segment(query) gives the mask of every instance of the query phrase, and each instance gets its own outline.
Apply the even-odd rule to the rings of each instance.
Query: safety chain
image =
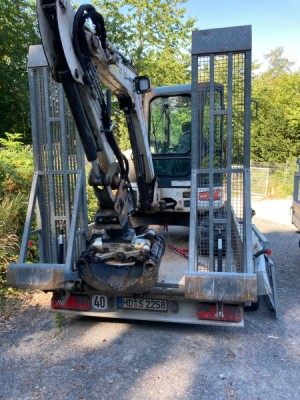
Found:
[[[167,237],[169,244],[168,243],[168,248],[174,253],[187,259],[189,258],[189,250],[187,249],[181,249],[171,244],[168,229],[168,225],[164,225],[163,231],[167,233]]]

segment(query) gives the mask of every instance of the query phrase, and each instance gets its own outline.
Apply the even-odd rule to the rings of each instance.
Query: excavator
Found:
[[[164,250],[164,240],[152,230],[148,230],[144,235],[137,236],[128,219],[135,210],[147,213],[154,213],[167,207],[165,202],[158,200],[156,179],[153,166],[142,108],[142,94],[150,90],[150,79],[145,76],[140,77],[131,62],[124,57],[108,40],[103,16],[97,12],[92,5],[81,5],[75,14],[69,2],[60,2],[38,1],[38,16],[41,35],[46,57],[55,80],[62,83],[87,159],[92,166],[88,181],[93,188],[99,204],[99,208],[95,216],[95,228],[105,230],[105,234],[101,234],[91,240],[87,249],[76,262],[80,276],[94,288],[102,289],[108,286],[117,290],[130,288],[137,292],[144,291],[152,287],[156,281],[159,266]],[[134,167],[139,196],[138,203],[129,179],[129,162],[122,153],[115,138],[102,83],[118,98],[119,106],[125,115],[132,151],[132,160]]]
[[[53,292],[51,309],[87,315],[174,322],[242,326],[244,319],[244,306],[257,307],[259,296],[267,296],[271,308],[276,311],[276,288],[268,241],[251,223],[252,213],[250,201],[250,124],[251,26],[245,26],[192,32],[192,83],[166,87],[152,88],[149,76],[139,76],[132,63],[108,40],[104,18],[91,4],[81,5],[75,12],[69,0],[37,0],[37,12],[42,45],[31,49],[29,56],[29,71],[32,102],[31,111],[35,136],[33,144],[36,165],[21,248],[19,262],[8,266],[8,284],[15,287],[37,289]],[[116,138],[107,88],[116,98],[125,117],[131,149],[122,153]],[[92,166],[87,181],[93,189],[98,205],[93,224],[87,227],[83,172],[86,162]],[[182,234],[167,229],[173,225],[189,228],[188,251],[169,244],[172,237],[182,244]],[[33,264],[27,261],[29,237],[39,236],[39,260]],[[70,113],[80,140],[80,145],[70,126]],[[77,155],[81,147],[84,152],[84,161]],[[186,256],[175,259],[169,250],[173,247],[176,256]],[[32,224],[36,217],[38,228]],[[68,104],[66,112],[64,95]]]
[[[142,103],[142,95],[150,92],[150,79],[146,76],[139,76],[132,63],[118,51],[108,40],[103,16],[91,5],[81,5],[75,14],[69,2],[38,1],[37,6],[39,25],[45,54],[54,80],[61,83],[67,98],[87,159],[92,166],[88,181],[92,187],[97,198],[99,207],[95,217],[95,229],[105,230],[105,234],[92,239],[87,249],[78,260],[77,265],[80,276],[94,288],[102,289],[107,286],[144,292],[155,284],[161,258],[164,252],[164,242],[161,236],[156,235],[152,229],[143,235],[137,235],[133,225],[139,222],[145,226],[156,223],[184,225],[188,225],[189,206],[183,207],[189,192],[183,180],[189,178],[188,187],[190,186],[191,150],[191,108],[190,85],[181,85],[176,90],[176,97],[165,88],[158,99],[157,90],[152,91],[152,121],[149,138]],[[125,116],[132,150],[125,156],[121,151],[116,140],[103,85],[117,97],[119,106]],[[182,114],[182,132],[174,132],[172,120],[176,118],[175,114]],[[173,182],[164,182],[171,176],[173,181],[178,178],[176,193],[171,193]],[[221,188],[216,188],[214,202],[220,201]],[[201,85],[201,93],[207,92],[207,85]],[[216,91],[221,94],[220,84]],[[163,170],[168,164],[168,169],[173,171]]]

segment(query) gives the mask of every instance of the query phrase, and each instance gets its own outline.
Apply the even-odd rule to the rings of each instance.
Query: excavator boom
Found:
[[[158,209],[159,204],[156,199],[156,183],[142,106],[142,94],[150,89],[150,81],[148,77],[140,77],[133,66],[108,40],[103,16],[97,12],[92,5],[81,5],[75,14],[70,1],[61,1],[37,0],[38,20],[45,54],[54,79],[62,83],[87,159],[92,165],[88,182],[93,188],[98,201],[98,210],[95,215],[94,227],[97,231],[104,230],[89,241],[87,248],[76,263],[81,278],[92,287],[97,289],[122,291],[133,288],[137,293],[146,291],[156,283],[160,261],[164,250],[164,241],[152,231],[137,237],[134,229],[130,227],[129,218],[133,211],[152,212]],[[109,110],[103,90],[103,84],[117,97],[120,108],[125,114],[131,146],[137,186],[139,191],[139,201],[137,205],[128,175],[128,162],[122,153],[115,137]]]

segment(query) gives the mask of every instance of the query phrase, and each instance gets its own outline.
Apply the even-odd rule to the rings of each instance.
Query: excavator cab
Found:
[[[180,85],[169,88],[164,88],[168,91],[173,90],[178,91],[178,94],[160,94],[156,95],[162,88],[153,89],[154,95],[149,104],[150,111],[149,116],[149,135],[150,147],[154,163],[154,168],[157,175],[161,177],[169,176],[185,177],[190,174],[191,132],[191,102],[190,85]],[[209,103],[209,91],[208,85],[203,84],[199,86],[200,108],[202,126],[199,135],[200,139],[203,143],[203,153],[201,158],[204,163],[208,153]],[[222,142],[223,120],[221,117],[215,124],[215,151],[219,156],[220,164],[221,162],[222,152],[220,148]],[[215,97],[216,107],[221,110],[223,106],[223,86],[215,84]],[[173,164],[177,165],[185,165],[184,169],[174,168]],[[172,167],[169,166],[172,159],[177,163],[171,163]],[[182,160],[189,160],[183,164]]]
[[[191,98],[191,85],[187,84],[170,87],[161,87],[152,89],[146,96],[146,114],[148,121],[149,142],[155,173],[158,178],[158,186],[161,199],[166,201],[167,210],[177,212],[182,211],[188,215],[190,204],[191,168],[191,128],[192,105]],[[201,117],[201,129],[199,129],[199,139],[202,151],[200,168],[205,168],[209,154],[209,109],[210,101],[209,84],[204,82],[199,85],[199,110]],[[214,144],[215,160],[217,160],[220,168],[223,163],[222,141],[224,119],[221,114],[219,119],[215,122],[214,133]],[[214,195],[214,204],[216,208],[222,205],[221,195],[222,191],[222,177],[216,174],[214,181],[216,195]],[[205,180],[208,184],[208,177],[202,176],[203,183],[199,197],[199,211],[204,213],[208,208],[206,197]],[[215,91],[214,100],[218,109],[223,110],[224,85],[214,83]],[[181,217],[181,223],[185,220]]]

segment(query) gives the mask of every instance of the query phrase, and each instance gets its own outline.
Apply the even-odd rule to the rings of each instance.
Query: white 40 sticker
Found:
[[[102,295],[96,295],[92,297],[92,307],[95,309],[99,310],[103,310],[107,309],[107,297]]]

